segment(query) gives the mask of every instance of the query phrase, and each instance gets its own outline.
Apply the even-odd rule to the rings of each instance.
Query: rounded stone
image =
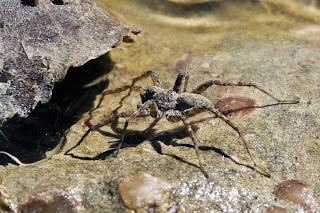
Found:
[[[126,207],[133,210],[137,210],[145,207],[153,205],[160,206],[166,200],[169,195],[169,191],[171,187],[169,183],[159,178],[154,177],[148,174],[140,174],[126,178],[120,183],[119,188],[119,192],[121,196],[122,200]]]

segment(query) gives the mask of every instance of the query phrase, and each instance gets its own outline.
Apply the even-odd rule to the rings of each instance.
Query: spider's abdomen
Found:
[[[183,111],[194,107],[199,108],[210,108],[212,105],[211,101],[204,96],[197,94],[185,92],[183,93],[181,93],[177,99],[176,110]]]

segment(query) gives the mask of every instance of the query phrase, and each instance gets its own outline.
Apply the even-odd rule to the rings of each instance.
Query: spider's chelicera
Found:
[[[105,125],[109,124],[122,117],[128,117],[125,123],[119,144],[115,152],[116,157],[124,143],[124,139],[127,128],[130,122],[137,117],[143,117],[150,116],[156,119],[156,122],[164,117],[169,121],[174,122],[182,121],[186,127],[189,134],[193,142],[200,169],[205,176],[205,177],[209,177],[204,167],[200,156],[197,139],[193,130],[187,118],[205,111],[209,111],[226,123],[237,132],[247,151],[258,172],[270,178],[270,175],[256,163],[240,130],[223,114],[216,109],[210,100],[201,94],[203,92],[209,87],[213,85],[222,86],[240,86],[253,87],[259,90],[269,96],[273,99],[282,104],[293,104],[299,102],[296,100],[282,100],[277,98],[265,90],[255,84],[247,82],[224,82],[217,80],[210,80],[205,82],[192,91],[187,93],[187,88],[189,76],[188,73],[183,72],[178,75],[173,89],[164,89],[158,77],[154,71],[147,71],[142,75],[133,79],[132,84],[123,86],[122,87],[110,90],[104,90],[96,108],[95,108],[89,112],[89,118],[85,121],[89,129],[83,138],[87,136],[91,130],[95,130]],[[142,103],[138,105],[137,110],[129,111],[113,115],[104,121],[95,125],[91,125],[92,112],[98,108],[99,108],[105,96],[111,94],[122,92],[129,89],[128,97],[132,91],[136,91],[140,93]],[[148,77],[150,76],[153,82],[153,86],[145,88],[135,85],[136,82]],[[74,147],[65,152],[67,153],[73,149]]]

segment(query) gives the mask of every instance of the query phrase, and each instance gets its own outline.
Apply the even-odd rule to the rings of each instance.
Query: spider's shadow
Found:
[[[187,161],[181,157],[175,155],[163,153],[161,143],[164,143],[165,145],[182,146],[192,148],[194,149],[194,145],[190,144],[178,144],[173,141],[182,139],[186,137],[191,137],[184,126],[177,127],[173,129],[160,132],[156,133],[153,125],[152,125],[143,131],[132,130],[128,130],[124,139],[126,142],[122,148],[127,147],[135,147],[140,144],[145,140],[149,140],[152,146],[156,152],[162,155],[167,155],[189,165],[199,168],[199,166],[195,164],[191,163]],[[117,147],[121,140],[116,140],[114,141],[110,141],[110,143],[114,143],[110,147],[110,149],[97,155],[93,157],[83,157],[77,156],[71,153],[67,154],[75,158],[86,160],[105,160],[109,156],[113,155]],[[200,151],[213,151],[218,154],[230,160],[239,165],[245,166],[253,170],[256,170],[252,166],[238,162],[229,155],[220,149],[215,147],[209,146],[199,146]],[[112,133],[100,130],[95,130],[98,131],[105,136],[119,138],[123,129],[118,127],[118,121],[115,121],[111,126],[114,133]],[[190,123],[192,128],[195,132],[199,129],[196,124],[201,122],[207,120],[214,118],[215,117],[209,117],[204,119],[198,120]],[[81,141],[79,141],[77,145],[81,143],[84,138],[84,136]]]
[[[188,147],[194,149],[194,145],[188,144],[172,144],[172,141],[185,138],[186,137],[190,137],[189,133],[186,130],[185,126],[181,126],[174,129],[156,133],[153,127],[156,125],[157,121],[155,120],[146,130],[142,131],[127,130],[127,132],[124,141],[126,141],[123,147],[134,147],[146,140],[149,140],[155,151],[162,155],[164,154],[161,147],[161,142],[167,145],[182,146]],[[111,141],[115,143],[109,147],[111,148],[104,152],[103,152],[92,158],[88,157],[80,157],[75,155],[71,153],[67,154],[73,157],[85,160],[103,160],[114,153],[117,148],[117,146],[120,142],[120,140],[115,141]],[[213,151],[222,156],[232,161],[238,165],[244,166],[253,170],[257,170],[252,166],[245,164],[241,163],[235,160],[229,155],[220,149],[215,147],[203,146],[199,146],[199,149],[203,151]],[[123,129],[118,127],[119,121],[117,120],[111,124],[111,128],[115,133],[106,132],[101,130],[95,130],[106,136],[117,138],[120,138]],[[284,103],[276,103],[255,107],[246,107],[222,113],[226,115],[240,110],[251,108],[263,108],[270,107],[283,104]],[[195,132],[199,129],[196,124],[210,119],[217,118],[214,116],[198,120],[190,123],[192,128]],[[180,161],[199,168],[199,166],[191,163],[178,156],[169,154],[168,156],[172,157]],[[87,135],[85,134],[76,145],[70,151],[81,143]],[[146,137],[146,135],[150,135],[150,137]]]

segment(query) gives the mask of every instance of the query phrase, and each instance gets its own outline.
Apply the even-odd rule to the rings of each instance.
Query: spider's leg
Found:
[[[268,177],[270,177],[270,174],[268,173],[257,164],[254,159],[248,147],[247,143],[238,127],[236,126],[226,117],[215,108],[213,107],[207,109],[213,113],[222,120],[226,123],[237,132],[247,151],[253,163],[260,171],[256,170],[257,171],[262,174]]]
[[[153,82],[154,86],[156,86],[162,88],[162,86],[161,82],[159,78],[155,72],[151,70],[147,71],[143,74],[142,75],[137,77],[132,80],[132,82],[131,86],[134,86],[136,82],[144,79],[148,77],[149,76],[151,76],[151,78]]]
[[[143,91],[142,87],[138,86],[128,85],[124,85],[124,86],[117,88],[109,90],[104,90],[99,100],[98,104],[91,112],[96,109],[99,108],[105,96],[108,95],[122,92],[128,89],[130,89],[130,91],[134,90],[135,91],[139,92],[139,93]]]
[[[138,86],[124,85],[124,86],[117,88],[109,90],[104,90],[100,98],[97,106],[91,110],[89,112],[89,116],[84,122],[88,127],[92,126],[90,122],[90,121],[92,118],[92,112],[99,108],[100,107],[103,100],[106,95],[108,95],[122,92],[128,89],[133,90],[140,92],[143,90],[142,87]],[[121,106],[116,109],[118,109],[122,106],[120,105]],[[114,111],[116,111],[115,109]]]
[[[201,161],[199,150],[197,139],[193,130],[189,122],[184,115],[183,115],[178,111],[171,110],[166,112],[166,116],[169,121],[173,121],[174,122],[180,120],[182,120],[184,124],[187,128],[187,130],[194,144],[196,155],[199,163],[199,167],[202,172],[207,179],[208,177],[208,175],[203,166],[202,159]]]
[[[158,76],[153,70],[148,70],[150,71],[147,71],[143,74],[142,75],[137,77],[132,80],[132,82],[131,86],[134,86],[135,84],[135,83],[148,77],[151,76],[152,82],[153,80],[153,85],[158,87],[162,88],[162,84]],[[122,101],[127,98],[131,93],[131,89],[126,96],[121,99],[121,101]]]
[[[150,112],[146,111],[149,108],[154,108],[155,103],[154,100],[150,100],[142,104],[142,106],[138,109],[134,111],[126,121],[124,126],[123,131],[121,135],[120,142],[115,153],[115,156],[116,158],[120,150],[124,143],[124,139],[127,128],[130,122],[137,117],[141,116],[141,114],[143,114],[142,116],[146,116],[150,115]]]
[[[203,107],[194,107],[187,109],[182,112],[183,116],[185,116],[187,118],[191,117],[207,110],[207,108]]]
[[[116,120],[122,117],[129,117],[136,111],[125,111],[127,112],[123,112],[118,114],[113,115],[102,122],[95,125],[91,125],[91,123],[87,122],[86,123],[87,127],[88,125],[90,129],[93,130],[99,129],[101,127],[109,124],[114,122]]]
[[[104,122],[94,125],[91,124],[89,119],[86,120],[85,123],[89,128],[81,138],[78,143],[66,151],[65,154],[66,155],[75,148],[80,145],[83,140],[87,137],[92,130],[95,130],[103,126],[113,122],[121,117],[129,117],[135,112],[133,111],[126,111],[128,112],[123,112],[112,116],[104,121]],[[90,115],[91,117],[91,114]]]
[[[173,92],[174,91],[178,93],[182,92],[181,91],[181,87],[183,79],[185,80],[184,85],[183,92],[186,92],[187,87],[189,78],[189,74],[186,72],[180,72],[176,79],[175,84],[173,88]]]
[[[257,89],[264,93],[270,97],[275,100],[279,103],[294,104],[299,103],[299,101],[297,100],[284,100],[277,98],[269,92],[265,90],[259,86],[253,83],[247,82],[223,82],[219,80],[210,80],[205,82],[192,91],[192,93],[194,93],[199,94],[203,92],[209,87],[213,85],[222,86],[239,86],[252,87]]]

